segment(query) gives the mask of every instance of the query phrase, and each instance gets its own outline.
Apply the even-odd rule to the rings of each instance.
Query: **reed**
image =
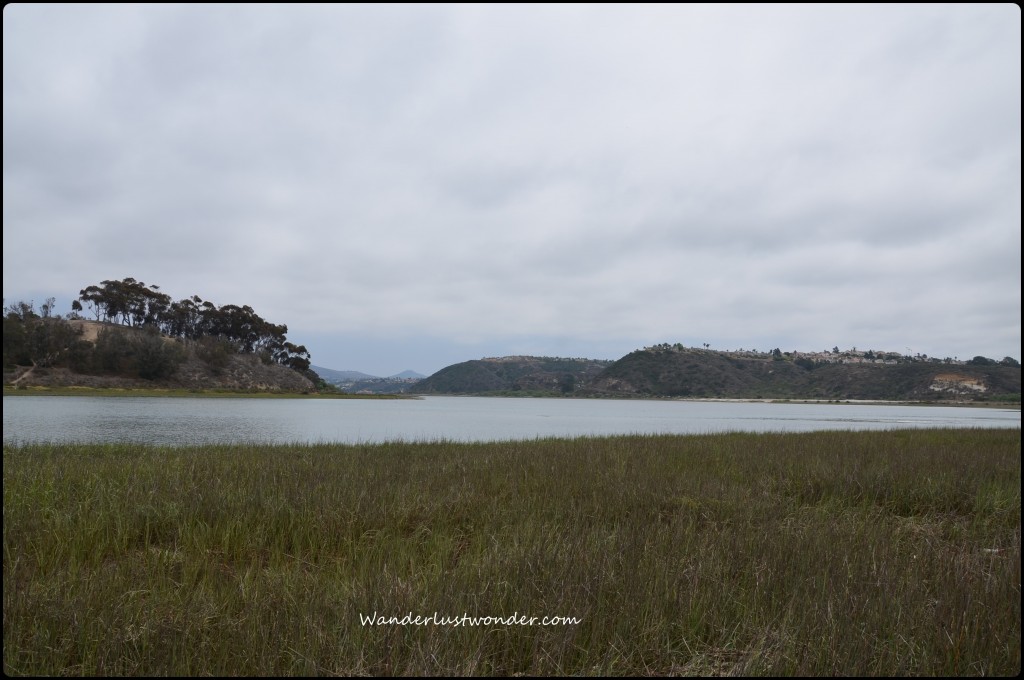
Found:
[[[605,675],[728,674],[791,675],[1010,675],[1020,672],[1021,610],[1020,430],[914,430],[887,432],[610,437],[467,444],[446,441],[368,445],[145,447],[122,445],[27,445],[4,448],[3,660],[5,673],[15,675]],[[376,612],[377,617],[518,617],[485,625],[364,624]],[[538,625],[553,615],[578,619],[569,625]]]

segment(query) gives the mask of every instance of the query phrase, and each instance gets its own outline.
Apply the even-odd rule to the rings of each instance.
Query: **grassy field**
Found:
[[[175,448],[56,445],[4,447],[3,671],[15,675],[565,675],[767,674],[834,675],[1015,675],[1021,668],[1021,436],[1018,429],[624,437],[474,444],[452,443]],[[419,625],[378,623],[380,617],[428,618]],[[543,617],[573,617],[579,622],[544,625]],[[461,617],[506,617],[482,623]]]

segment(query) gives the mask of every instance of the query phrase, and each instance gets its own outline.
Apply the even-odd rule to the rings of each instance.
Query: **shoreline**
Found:
[[[45,387],[41,386],[19,387],[4,385],[3,396],[59,396],[82,397],[137,397],[158,398],[162,397],[175,398],[245,398],[310,399],[412,399],[417,397],[406,395],[384,394],[309,393],[201,390],[192,390],[181,388],[104,388],[69,386],[63,387]]]
[[[1021,402],[1005,402],[951,401],[947,402],[914,400],[914,401],[859,399],[812,399],[790,398],[782,399],[774,398],[698,398],[694,399],[682,398],[678,401],[742,403],[781,403],[835,405],[881,405],[930,407],[934,406],[996,408],[1003,408],[1011,410],[1021,410]]]
[[[758,403],[840,405],[881,405],[933,407],[937,406],[1021,410],[1021,402],[957,401],[884,400],[845,398],[829,399],[793,398],[694,397],[624,396],[610,397],[543,395],[523,395],[516,397],[503,394],[441,394],[395,393],[388,394],[268,392],[220,390],[196,390],[181,388],[133,388],[70,386],[55,387],[49,386],[16,386],[5,384],[3,388],[3,396],[84,396],[107,397],[242,398],[313,399],[420,399],[430,396],[458,397],[589,399],[610,399],[722,403]]]

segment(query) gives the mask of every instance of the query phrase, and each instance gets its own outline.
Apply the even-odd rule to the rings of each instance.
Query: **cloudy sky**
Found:
[[[6,6],[3,17],[3,283],[5,303],[54,297],[63,313],[84,286],[131,276],[180,299],[195,294],[218,304],[248,304],[310,350],[316,365],[388,375],[410,368],[426,375],[454,362],[512,353],[616,359],[639,347],[664,342],[766,350],[878,349],[940,356],[1021,357],[1021,15],[1016,5],[939,5],[903,6],[147,6]]]

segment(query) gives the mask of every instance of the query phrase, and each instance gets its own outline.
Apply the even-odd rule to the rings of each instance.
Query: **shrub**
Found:
[[[132,351],[135,369],[139,377],[149,380],[155,380],[169,377],[174,374],[184,359],[184,351],[178,342],[172,339],[165,339],[156,332],[147,332],[137,336],[132,343]]]
[[[215,374],[220,374],[227,365],[231,355],[235,353],[235,348],[231,342],[223,338],[209,336],[205,336],[198,341],[196,347],[196,354],[199,359],[208,365]]]

